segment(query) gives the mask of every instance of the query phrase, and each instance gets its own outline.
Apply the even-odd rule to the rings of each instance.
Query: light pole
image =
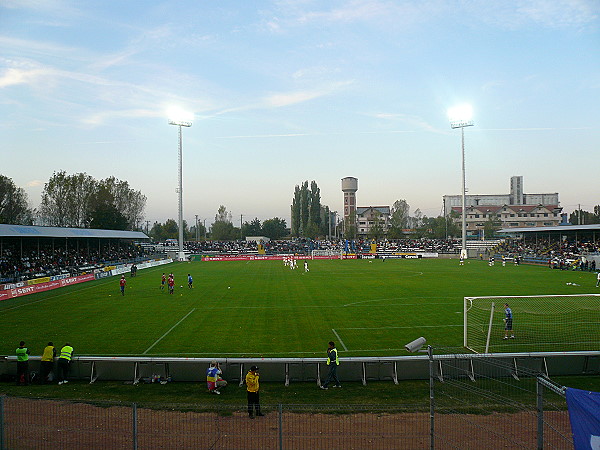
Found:
[[[466,259],[467,258],[466,241],[466,188],[465,163],[464,128],[475,125],[472,119],[472,108],[468,105],[463,105],[450,109],[448,112],[450,123],[452,129],[461,128],[462,165],[462,212],[461,216],[462,228],[462,235],[461,256]]]
[[[182,262],[185,258],[183,243],[183,208],[182,185],[182,127],[191,127],[192,123],[190,115],[180,110],[171,110],[169,116],[169,124],[178,126],[178,176],[179,180],[178,195],[178,217],[179,239],[179,247],[178,260]]]

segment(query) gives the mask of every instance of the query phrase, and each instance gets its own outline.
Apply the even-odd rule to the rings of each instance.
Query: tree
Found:
[[[294,191],[294,195],[291,207],[291,232],[292,236],[300,236],[301,223],[300,210],[301,196],[301,192],[300,188],[297,184]]]
[[[250,222],[245,222],[242,226],[242,234],[244,237],[249,236],[260,236],[262,232],[262,228],[260,220],[257,217]]]
[[[32,225],[33,221],[34,211],[28,205],[28,198],[23,188],[18,188],[14,183],[12,179],[0,174],[0,223],[8,224],[27,225]]]
[[[382,223],[381,213],[377,210],[373,210],[372,219],[373,224],[369,228],[368,238],[372,239],[377,240],[384,236],[383,224]]]
[[[390,220],[391,227],[401,230],[407,228],[408,228],[409,214],[410,207],[406,200],[402,199],[395,201],[392,207],[391,213]]]
[[[116,179],[114,175],[99,182],[101,186],[109,191],[113,198],[114,205],[119,212],[126,218],[129,230],[138,229],[143,219],[145,206],[147,198],[141,192],[131,189],[127,181],[123,181]]]
[[[491,214],[487,221],[484,224],[484,235],[486,239],[488,239],[496,237],[497,232],[501,227],[501,221],[496,217],[491,217]]]
[[[267,237],[274,240],[279,239],[287,235],[287,228],[286,221],[277,217],[265,220],[262,225],[262,234]]]
[[[53,226],[66,227],[78,227],[82,228],[89,227],[92,207],[91,202],[97,193],[98,187],[97,182],[90,176],[84,173],[69,175],[64,171],[54,172],[44,187],[40,209],[40,216],[45,224]]]
[[[348,217],[344,218],[344,237],[347,239],[353,239],[357,236],[356,217],[356,213],[352,212]]]
[[[100,186],[96,195],[94,202],[94,206],[90,214],[90,227],[98,229],[126,230],[128,226],[127,218],[118,210],[114,203],[114,199],[111,192],[105,186]]]
[[[575,225],[594,224],[600,223],[600,215],[597,213],[600,212],[600,206],[598,205],[594,207],[594,213],[590,212],[579,209],[571,213],[569,217],[569,222]]]
[[[310,183],[310,190],[308,181],[304,181],[301,186],[296,185],[291,208],[291,230],[293,236],[316,237],[323,231],[321,225],[323,223],[320,199],[320,190],[314,180]]]
[[[211,239],[216,240],[233,240],[237,238],[239,234],[235,232],[235,229],[231,220],[231,213],[227,211],[224,205],[221,204],[215,217],[215,221],[212,226],[211,231]]]
[[[69,175],[64,171],[54,173],[44,187],[39,215],[45,224],[62,227],[74,227],[85,228],[89,227],[94,213],[95,224],[105,223],[127,230],[139,229],[142,221],[146,198],[141,192],[132,190],[126,181],[121,181],[112,176],[99,182],[86,173],[81,173]],[[125,228],[121,228],[123,218],[125,218]],[[115,216],[110,218],[110,213]]]

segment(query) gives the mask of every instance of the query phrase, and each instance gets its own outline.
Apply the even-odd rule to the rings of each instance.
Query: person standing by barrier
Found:
[[[60,385],[68,383],[67,379],[69,374],[70,369],[70,365],[73,355],[74,348],[67,342],[61,350],[60,355],[58,361],[57,376],[59,380],[58,383]]]
[[[327,350],[327,365],[330,366],[328,375],[325,381],[321,386],[321,389],[327,390],[329,382],[335,382],[334,387],[342,388],[340,382],[337,376],[337,366],[339,366],[338,352],[333,341],[329,341],[329,346]]]
[[[22,385],[24,386],[29,384],[29,366],[28,362],[30,353],[27,347],[25,347],[25,342],[21,340],[19,346],[16,350],[17,364],[17,385]]]
[[[247,396],[248,404],[248,413],[250,418],[254,418],[256,416],[265,416],[260,412],[259,395],[259,375],[257,366],[253,365],[250,370],[246,375]]]
[[[44,384],[48,381],[49,374],[52,372],[54,364],[54,359],[56,355],[56,350],[52,342],[48,342],[47,346],[45,348],[41,359],[40,370],[40,383]]]

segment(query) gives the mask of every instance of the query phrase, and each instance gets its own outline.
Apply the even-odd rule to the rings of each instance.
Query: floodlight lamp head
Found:
[[[426,340],[423,336],[419,338],[414,340],[405,345],[405,349],[409,352],[413,353],[421,351],[422,347],[426,344]]]
[[[450,122],[451,128],[461,128],[475,125],[472,119],[473,113],[471,105],[461,105],[456,107],[455,107],[448,110],[448,117]]]
[[[174,125],[188,127],[192,127],[193,114],[176,107],[171,107],[167,112],[169,120],[169,124]]]

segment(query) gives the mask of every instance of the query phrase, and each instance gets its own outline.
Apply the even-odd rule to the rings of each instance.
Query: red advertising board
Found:
[[[0,301],[23,296],[39,292],[42,292],[55,289],[66,286],[90,281],[95,279],[94,274],[88,274],[69,278],[26,286],[0,291]]]
[[[202,261],[240,261],[263,260],[283,260],[284,258],[288,258],[293,255],[231,255],[220,255],[216,256],[202,256]],[[339,259],[339,256],[332,257],[330,256],[316,256],[314,257],[303,255],[299,256],[295,256],[295,259],[300,260],[309,259]],[[342,259],[357,259],[356,255],[344,255]]]

